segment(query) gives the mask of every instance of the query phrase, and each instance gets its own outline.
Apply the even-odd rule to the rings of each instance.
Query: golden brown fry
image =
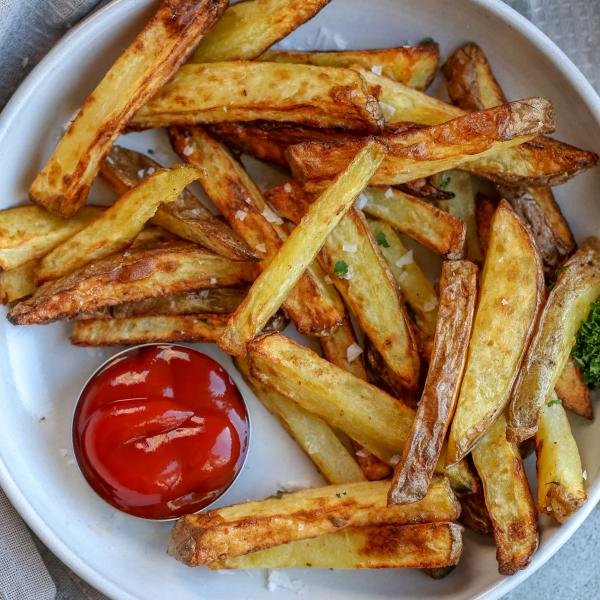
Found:
[[[590,420],[593,420],[593,407],[590,400],[590,391],[584,381],[580,371],[571,359],[569,359],[557,381],[554,388],[565,409]]]
[[[190,243],[168,243],[157,248],[130,250],[90,264],[61,279],[49,282],[40,287],[32,297],[15,305],[8,314],[9,320],[15,324],[47,323],[55,320],[73,317],[80,313],[86,313],[129,301],[134,301],[212,287],[223,287],[247,284],[254,279],[256,266],[252,263],[234,262],[213,254]]]
[[[13,302],[21,299],[34,293],[36,289],[36,274],[39,264],[39,260],[33,260],[7,271],[0,271],[0,303],[4,304]]]
[[[435,175],[432,179],[435,185],[443,186],[444,190],[452,194],[451,199],[439,199],[437,205],[443,210],[463,221],[466,229],[466,258],[478,264],[482,262],[483,255],[477,231],[476,220],[475,198],[470,174],[460,171],[452,170]]]
[[[591,236],[583,243],[578,251],[564,264],[564,268],[548,297],[535,334],[527,353],[513,391],[508,413],[508,434],[510,439],[518,443],[534,435],[537,429],[540,408],[549,398],[568,360],[580,323],[586,320],[591,304],[600,294],[600,239]]]
[[[383,153],[376,143],[370,143],[359,152],[349,166],[309,209],[302,221],[295,229],[253,284],[247,297],[233,315],[219,343],[224,350],[233,355],[243,355],[246,351],[246,345],[260,330],[271,315],[279,308],[306,268],[312,263],[325,240],[334,230],[383,159]]]
[[[346,318],[340,326],[330,335],[319,338],[324,357],[331,363],[361,379],[367,382],[367,375],[361,349],[357,342],[350,320]],[[356,460],[368,480],[379,480],[388,477],[391,472],[390,467],[381,461],[375,456],[356,442],[352,442]]]
[[[219,289],[207,289],[169,296],[154,298],[149,298],[135,302],[130,302],[114,306],[107,309],[107,317],[116,318],[123,318],[153,315],[186,315],[202,313],[231,314],[247,294],[247,288],[221,288]]]
[[[97,346],[130,345],[159,342],[215,342],[222,333],[229,315],[213,314],[207,314],[197,315],[155,315],[108,319],[88,319],[76,321],[70,337],[71,343],[81,346]]]
[[[401,451],[410,429],[414,416],[414,411],[386,393],[319,357],[310,350],[281,335],[274,334],[254,340],[249,347],[251,372],[256,378],[325,420],[334,427],[343,431],[388,464],[392,464]]]
[[[168,549],[169,554],[191,566],[207,564],[294,541],[311,538],[350,527],[451,521],[458,517],[460,507],[445,478],[438,478],[433,481],[425,500],[410,505],[386,507],[387,482],[362,482],[307,489],[260,501],[248,502],[203,513],[184,516],[178,520],[171,534]]]
[[[188,190],[184,189],[174,202],[160,205],[153,219],[154,223],[182,238],[195,242],[222,256],[235,260],[253,260],[257,257],[248,247],[227,225],[217,218]],[[114,146],[101,167],[101,174],[116,193],[122,195],[139,184],[139,181],[161,168],[158,163],[145,155],[119,146]]]
[[[287,235],[282,220],[268,205],[259,189],[240,163],[234,159],[224,147],[199,128],[170,128],[169,133],[174,148],[181,157],[198,168],[202,174],[200,180],[208,195],[240,237],[264,259],[260,266],[263,271],[279,250]],[[309,335],[323,335],[335,329],[341,322],[344,316],[344,308],[334,288],[325,282],[318,266],[311,264],[285,299],[284,307],[300,332]]]
[[[509,201],[515,210],[530,226],[548,272],[553,271],[576,247],[570,228],[553,196],[552,190],[547,187],[516,188],[505,187],[500,190],[501,195]],[[466,110],[479,110],[492,107],[507,102],[506,98],[494,76],[487,58],[481,49],[475,43],[468,43],[456,51],[447,61],[443,69],[447,82],[449,95],[455,104]],[[543,137],[540,142],[545,145]]]
[[[576,442],[573,437],[567,415],[556,394],[551,394],[549,400],[542,405],[540,412],[539,427],[535,437],[537,461],[538,497],[538,509],[543,513],[549,515],[561,523],[578,510],[587,498],[585,490],[581,460]]]
[[[0,268],[6,270],[13,269],[35,259],[41,258],[62,242],[77,233],[102,213],[103,208],[94,206],[86,206],[73,218],[66,220],[51,214],[42,208],[34,205],[27,205],[7,209],[0,211]]]
[[[191,62],[203,63],[239,59],[250,60],[256,58],[271,46],[310,19],[328,4],[329,0],[248,0],[229,6],[216,26],[201,40],[192,57]]]
[[[164,85],[202,37],[216,22],[227,5],[227,0],[164,0],[154,16],[112,66],[97,87],[89,96],[61,139],[48,162],[31,185],[29,193],[32,200],[56,214],[65,217],[75,214],[84,203],[101,163],[115,140],[137,110]]]
[[[337,127],[375,132],[383,123],[379,106],[360,74],[350,69],[291,64],[234,61],[202,64],[189,64],[181,68],[169,83],[133,116],[130,125],[135,128],[147,128],[178,125],[195,125],[222,122],[254,121],[258,119],[296,123],[316,127]]]
[[[267,387],[251,375],[247,358],[237,358],[235,360],[236,366],[263,405],[279,420],[282,425],[310,458],[328,482],[332,484],[337,484],[360,481],[364,481],[365,477],[360,467],[329,425],[320,418],[305,410],[294,402]]]
[[[320,254],[321,263],[346,301],[364,332],[377,350],[394,376],[409,390],[415,389],[418,384],[420,363],[415,339],[409,320],[392,276],[364,217],[359,211],[351,209],[330,234]]]
[[[140,232],[146,223],[155,213],[162,202],[169,203],[175,201],[184,188],[198,178],[199,172],[193,168],[180,165],[167,169],[161,169],[129,191],[80,231],[59,245],[42,259],[37,275],[39,282],[60,278],[95,260],[99,260],[126,248]]]
[[[529,140],[539,134],[552,130],[554,126],[551,104],[543,98],[529,98],[486,110],[468,114],[442,124],[424,128],[418,128],[399,133],[377,135],[376,139],[387,149],[386,158],[371,181],[372,185],[394,185],[431,175],[444,170],[466,166],[485,157],[493,157],[494,161],[501,151]],[[333,178],[346,164],[364,141],[358,140],[343,142],[307,142],[288,147],[287,157],[294,176],[301,180]]]
[[[497,549],[496,553],[500,574],[510,575],[527,566],[538,545],[538,534],[536,510],[524,470],[522,460],[517,446],[506,439],[506,419],[502,413],[490,429],[473,449],[472,456],[483,485],[485,500],[492,526]]]
[[[394,188],[383,188],[371,187],[366,189],[364,193],[367,200],[362,209],[366,214],[380,219],[387,222],[401,232],[411,237],[442,256],[451,259],[458,259],[464,256],[466,233],[466,225],[461,219],[439,209],[427,202],[414,197]]]
[[[596,164],[599,157],[593,152],[589,152],[549,138],[539,137],[532,141],[515,147],[507,148],[490,157],[481,157],[474,161],[463,165],[459,168],[488,178],[495,182],[510,185],[531,186],[558,185]],[[408,122],[426,125],[436,125],[466,114],[461,108],[448,104],[421,92],[370,72],[359,69],[359,71],[368,82],[373,93],[379,93],[379,100],[387,125]],[[495,105],[504,103],[499,101]]]
[[[449,437],[447,462],[451,464],[465,456],[482,437],[508,403],[513,385],[534,329],[544,294],[544,284],[541,260],[533,239],[506,201],[502,201],[494,214],[490,241],[481,279],[479,299],[468,352],[467,364]]]
[[[417,501],[425,496],[439,459],[443,443],[455,409],[465,366],[477,294],[477,267],[469,261],[456,261],[443,263],[440,284],[440,303],[432,354],[427,377],[409,437],[400,460],[396,466],[388,498],[390,504],[403,504]]]
[[[378,72],[382,75],[419,90],[423,90],[427,88],[435,76],[439,59],[439,46],[435,43],[413,46],[368,50],[357,50],[314,52],[284,51],[271,50],[260,56],[259,60],[275,62],[311,64],[316,66],[347,67],[359,66],[373,72]]]
[[[346,569],[369,568],[439,568],[457,564],[462,553],[462,528],[454,523],[429,523],[410,525],[385,525],[366,527],[350,527],[338,532],[327,534],[314,538],[297,541],[207,565],[212,569],[287,568],[325,568]]]
[[[484,256],[488,249],[491,232],[491,224],[497,207],[497,203],[483,193],[477,193],[475,201],[475,215],[477,231],[482,252]]]

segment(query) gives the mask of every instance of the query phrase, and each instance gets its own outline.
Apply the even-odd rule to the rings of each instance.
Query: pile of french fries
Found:
[[[29,189],[32,204],[0,211],[0,293],[15,326],[74,319],[71,343],[87,346],[165,342],[213,342],[230,355],[253,391],[311,459],[330,485],[182,517],[173,529],[168,552],[185,563],[219,569],[274,567],[364,568],[413,567],[440,575],[458,563],[462,550],[462,525],[495,539],[500,573],[511,574],[528,565],[538,545],[538,512],[562,522],[585,502],[585,475],[565,409],[589,419],[593,413],[589,393],[569,355],[577,329],[600,292],[600,239],[588,238],[578,248],[550,188],[597,164],[597,155],[544,136],[555,128],[551,103],[540,97],[508,102],[480,48],[470,43],[453,52],[442,67],[452,105],[424,93],[437,71],[440,51],[435,43],[371,50],[300,52],[270,50],[271,46],[318,13],[329,0],[249,0],[227,7],[227,0],[166,0],[90,95]],[[164,127],[182,164],[165,168],[147,156],[114,144],[125,130]],[[242,151],[288,172],[286,183],[261,191],[236,156]],[[439,284],[432,284],[405,243],[408,237],[441,257]],[[99,173],[120,198],[109,207],[84,205],[90,188]],[[528,440],[535,440],[538,499],[533,500],[521,456]],[[320,341],[323,356],[280,333],[291,320],[299,332]],[[187,187],[197,180],[219,212],[216,216]]]

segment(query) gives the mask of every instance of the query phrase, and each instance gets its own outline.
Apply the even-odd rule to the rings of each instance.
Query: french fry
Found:
[[[506,201],[502,201],[494,214],[490,240],[480,284],[480,294],[468,352],[467,364],[449,437],[447,461],[451,464],[465,456],[477,443],[504,409],[509,400],[512,388],[535,327],[544,292],[543,274],[541,260],[533,239]]]
[[[319,339],[324,356],[328,361],[358,378],[367,381],[367,375],[364,362],[361,354],[362,350],[358,344],[350,321],[347,317],[340,326],[328,336],[324,336]],[[379,480],[388,477],[391,472],[390,467],[381,461],[367,450],[354,441],[352,443],[356,460],[368,480]]]
[[[63,219],[52,214],[40,207],[32,205],[27,205],[7,209],[0,211],[0,268],[6,270],[13,269],[33,260],[41,258],[62,242],[72,236],[85,227],[102,213],[103,207],[86,206],[74,217],[70,219]]]
[[[36,275],[39,264],[39,260],[33,260],[7,271],[0,271],[0,303],[4,304],[13,302],[21,299],[34,293],[36,289]]]
[[[362,329],[379,353],[394,376],[407,390],[414,390],[418,384],[420,362],[415,339],[405,308],[399,297],[393,277],[372,236],[365,218],[359,211],[351,209],[330,234],[320,254],[321,263],[357,319]]]
[[[492,525],[500,574],[510,575],[527,566],[538,545],[538,535],[536,510],[524,470],[522,460],[517,446],[506,439],[506,418],[502,413],[477,445],[473,448],[472,455],[477,470],[483,484],[485,500]]]
[[[328,424],[320,418],[305,410],[294,402],[279,394],[263,384],[251,375],[247,359],[237,357],[235,361],[236,366],[265,408],[278,419],[283,426],[315,464],[327,481],[332,484],[340,484],[350,482],[364,481],[365,477],[361,469],[350,453]]]
[[[440,304],[432,354],[427,377],[408,440],[404,447],[402,456],[395,468],[388,499],[390,504],[400,504],[418,501],[425,496],[439,459],[445,437],[453,416],[465,367],[477,295],[477,267],[469,261],[454,261],[443,263],[440,284]]]
[[[202,37],[216,22],[226,8],[227,0],[164,0],[154,16],[112,66],[97,87],[89,96],[61,139],[46,165],[32,183],[29,193],[32,200],[59,216],[68,217],[76,213],[84,203],[102,161],[119,135],[136,111],[164,85]]]
[[[532,186],[557,185],[566,181],[597,163],[598,157],[594,152],[589,152],[549,138],[541,137],[520,146],[508,148],[490,158],[482,157],[460,168],[502,184]],[[368,83],[374,93],[379,93],[379,101],[387,124],[394,125],[398,122],[410,122],[425,125],[436,125],[457,118],[466,114],[461,108],[443,102],[422,92],[362,69],[357,69]],[[492,107],[488,105],[478,110]],[[505,103],[498,102],[491,106]]]
[[[154,315],[186,315],[202,313],[229,314],[233,312],[246,295],[248,288],[222,288],[218,289],[207,289],[168,296],[155,298],[149,298],[135,302],[126,303],[107,308],[107,317],[121,319],[131,317]]]
[[[463,221],[466,229],[466,257],[473,262],[481,263],[483,256],[477,231],[476,220],[475,198],[470,174],[464,172],[453,170],[434,175],[432,179],[435,185],[443,186],[444,190],[453,194],[451,199],[440,199],[436,202],[440,208]]]
[[[554,126],[551,105],[547,100],[540,98],[529,98],[486,110],[467,114],[442,124],[429,127],[412,129],[399,133],[382,133],[375,138],[387,149],[386,158],[371,181],[371,185],[396,185],[445,170],[467,167],[475,161],[488,157],[497,160],[500,152],[529,140],[542,133],[552,130]],[[313,179],[331,179],[343,168],[364,141],[358,139],[345,142],[307,142],[288,147],[287,157],[294,176],[303,181]]]
[[[288,235],[281,218],[269,207],[259,189],[239,162],[234,159],[224,147],[199,128],[171,128],[169,132],[173,147],[182,158],[197,167],[201,173],[201,182],[210,198],[223,214],[236,233],[263,258],[260,268],[264,270],[278,252]],[[335,329],[344,317],[345,309],[333,287],[325,282],[320,268],[312,263],[301,276],[298,282],[285,299],[284,307],[293,320],[298,330],[307,335],[324,335]]]
[[[254,121],[258,119],[296,123],[316,127],[337,127],[375,132],[383,123],[379,105],[370,93],[361,75],[350,69],[291,64],[234,61],[202,64],[188,64],[181,68],[169,83],[134,115],[130,123],[133,128],[147,128],[178,125],[195,125],[221,122]]]
[[[211,214],[201,201],[185,188],[174,202],[160,205],[153,219],[153,223],[171,232],[180,237],[197,243],[220,255],[233,260],[253,260],[257,257],[238,236],[223,222]],[[141,180],[161,168],[158,163],[143,154],[115,145],[101,166],[101,175],[118,195],[122,195],[137,186]]]
[[[517,188],[504,186],[500,191],[501,195],[510,202],[514,209],[530,226],[548,272],[553,271],[576,247],[573,236],[549,187]],[[448,92],[454,103],[466,110],[479,110],[503,104],[508,101],[494,76],[487,58],[481,49],[475,43],[468,43],[457,50],[449,57],[444,66],[443,71],[447,79]]]
[[[171,535],[168,547],[168,553],[190,566],[213,563],[218,560],[224,560],[298,540],[313,538],[349,527],[408,524],[451,521],[458,517],[460,508],[446,479],[438,478],[433,481],[426,497],[422,501],[409,505],[386,507],[387,482],[361,482],[307,489],[260,501],[248,502],[203,513],[184,516],[177,521]]]
[[[590,392],[582,377],[581,372],[574,363],[572,359],[569,359],[566,364],[557,381],[554,388],[565,409],[590,420],[593,420],[593,407],[590,400]]]
[[[60,319],[70,318],[82,313],[87,313],[125,302],[170,295],[204,288],[243,285],[254,280],[256,268],[253,263],[231,261],[208,252],[190,243],[183,242],[166,244],[155,248],[131,250],[92,263],[63,278],[49,282],[38,288],[32,297],[13,306],[7,316],[13,324],[46,323]]]
[[[208,314],[196,315],[155,315],[108,319],[103,318],[79,320],[75,322],[70,338],[71,343],[80,346],[97,346],[130,345],[159,342],[216,342],[223,330],[229,315],[213,314]]]
[[[56,247],[41,260],[40,267],[37,274],[38,283],[62,277],[95,260],[99,260],[126,248],[140,232],[148,220],[152,218],[161,203],[174,202],[184,188],[198,178],[199,173],[194,167],[176,166],[170,169],[162,169],[152,175],[121,197],[115,204],[108,208],[80,231]]]
[[[527,353],[513,391],[508,413],[508,438],[518,443],[534,435],[538,426],[539,412],[542,406],[549,398],[568,360],[580,323],[586,320],[591,304],[600,294],[600,239],[591,236],[582,244],[580,248],[563,266],[564,268],[548,297],[535,334]]]
[[[394,188],[385,188],[370,187],[365,190],[364,194],[367,201],[362,208],[366,214],[385,221],[401,232],[411,237],[442,256],[451,259],[460,259],[464,254],[467,227],[461,219],[435,207],[429,203],[414,197]]]
[[[404,298],[415,312],[417,324],[427,335],[433,335],[437,313],[437,296],[432,285],[416,263],[408,258],[412,258],[395,231],[385,222],[377,219],[367,218],[373,236]],[[295,223],[299,222],[313,199],[313,195],[306,193],[300,184],[294,180],[289,181],[264,192],[267,199],[283,217]],[[405,230],[406,222],[420,226],[422,231],[429,229],[428,223],[410,219],[411,211],[407,210],[407,222],[396,218],[394,222]],[[426,221],[433,222],[434,213],[427,213]],[[361,196],[363,203],[370,191],[368,187],[365,196]],[[399,205],[402,201],[403,196],[398,196]]]
[[[243,355],[246,351],[246,345],[262,328],[270,316],[279,308],[306,268],[311,264],[325,240],[340,221],[383,159],[383,153],[376,144],[372,143],[362,149],[348,167],[330,188],[324,192],[308,211],[300,224],[295,229],[253,284],[247,297],[233,315],[219,343],[224,350],[233,355]]]
[[[191,62],[203,63],[230,60],[250,60],[256,58],[271,46],[311,18],[328,4],[329,0],[249,0],[229,6],[217,24],[200,42],[191,58]]]
[[[551,394],[549,400],[543,404],[540,410],[539,427],[535,437],[537,464],[538,496],[537,501],[539,511],[552,517],[561,523],[578,510],[587,498],[585,490],[581,460],[576,442],[573,437],[567,415],[556,394]]]
[[[279,393],[293,400],[305,409],[318,415],[332,426],[344,432],[386,463],[393,464],[398,457],[407,438],[414,416],[414,411],[397,399],[321,358],[307,348],[299,345],[281,335],[274,334],[254,340],[249,347],[250,368],[253,376]]]
[[[309,64],[317,66],[342,67],[350,67],[359,66],[372,72],[378,72],[384,76],[400,82],[415,89],[423,90],[428,87],[436,74],[439,58],[439,46],[435,43],[412,46],[369,50],[358,50],[311,52],[269,50],[260,56],[259,61]]]
[[[338,532],[326,534],[315,538],[297,541],[207,565],[212,569],[291,568],[321,568],[344,569],[377,568],[436,568],[457,564],[462,553],[462,527],[453,523],[429,523],[412,525],[388,525],[365,527],[350,527]]]

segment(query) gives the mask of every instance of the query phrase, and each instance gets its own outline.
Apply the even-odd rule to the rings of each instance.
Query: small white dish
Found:
[[[434,581],[417,572],[391,570],[351,572],[295,570],[270,579],[274,592],[268,590],[266,575],[262,571],[224,574],[185,567],[165,555],[165,547],[171,524],[140,521],[118,512],[96,497],[79,472],[72,455],[70,436],[73,407],[86,376],[115,350],[86,350],[69,345],[67,324],[34,327],[15,327],[0,319],[0,484],[24,519],[57,556],[91,584],[109,596],[122,599],[286,600],[304,597],[319,600],[499,598],[542,565],[565,543],[600,499],[600,422],[588,423],[576,418],[572,420],[588,477],[588,503],[561,528],[541,518],[541,545],[529,568],[509,578],[498,575],[493,543],[467,533],[464,556],[458,568],[443,581]],[[334,39],[354,48],[391,46],[432,36],[440,42],[443,56],[463,42],[473,40],[481,44],[509,98],[543,95],[553,100],[557,115],[559,139],[600,152],[600,98],[566,56],[539,30],[499,0],[371,0],[334,0],[314,19],[291,36],[289,48],[334,47]],[[63,127],[92,88],[158,4],[152,0],[116,0],[67,34],[30,75],[0,116],[0,208],[25,202],[29,183],[48,157]],[[195,345],[225,366],[246,397],[254,431],[246,466],[233,489],[220,499],[220,505],[269,495],[281,487],[322,483],[309,460],[255,399],[229,360],[213,345]],[[556,189],[558,198],[578,240],[600,230],[600,169],[595,169]],[[154,132],[129,135],[120,142],[143,151],[153,148],[159,161],[175,161],[165,137]],[[100,183],[92,191],[95,202],[113,197]]]

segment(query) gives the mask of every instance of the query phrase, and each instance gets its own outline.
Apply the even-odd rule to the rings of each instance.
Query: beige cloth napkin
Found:
[[[49,600],[55,597],[59,600],[99,600],[104,598],[74,574],[37,540],[33,538],[0,489],[0,600]],[[3,66],[0,82],[0,106],[3,106],[22,79],[69,27],[105,0],[0,0],[0,54]],[[600,43],[600,0],[507,0],[508,4],[520,12],[551,37],[579,67],[596,88],[600,89],[599,47]],[[510,594],[511,600],[545,596],[535,582],[552,566],[548,565],[526,585],[528,591],[524,597],[517,591]],[[570,588],[569,598],[596,597],[600,580],[596,574],[595,584],[592,580],[585,582],[593,594],[580,596]],[[551,563],[566,557],[574,542],[570,542]],[[591,529],[588,533],[585,523],[579,535],[592,536]],[[560,581],[554,589],[556,598],[560,598]],[[596,533],[596,546],[600,536]],[[577,571],[571,577],[577,578]]]

